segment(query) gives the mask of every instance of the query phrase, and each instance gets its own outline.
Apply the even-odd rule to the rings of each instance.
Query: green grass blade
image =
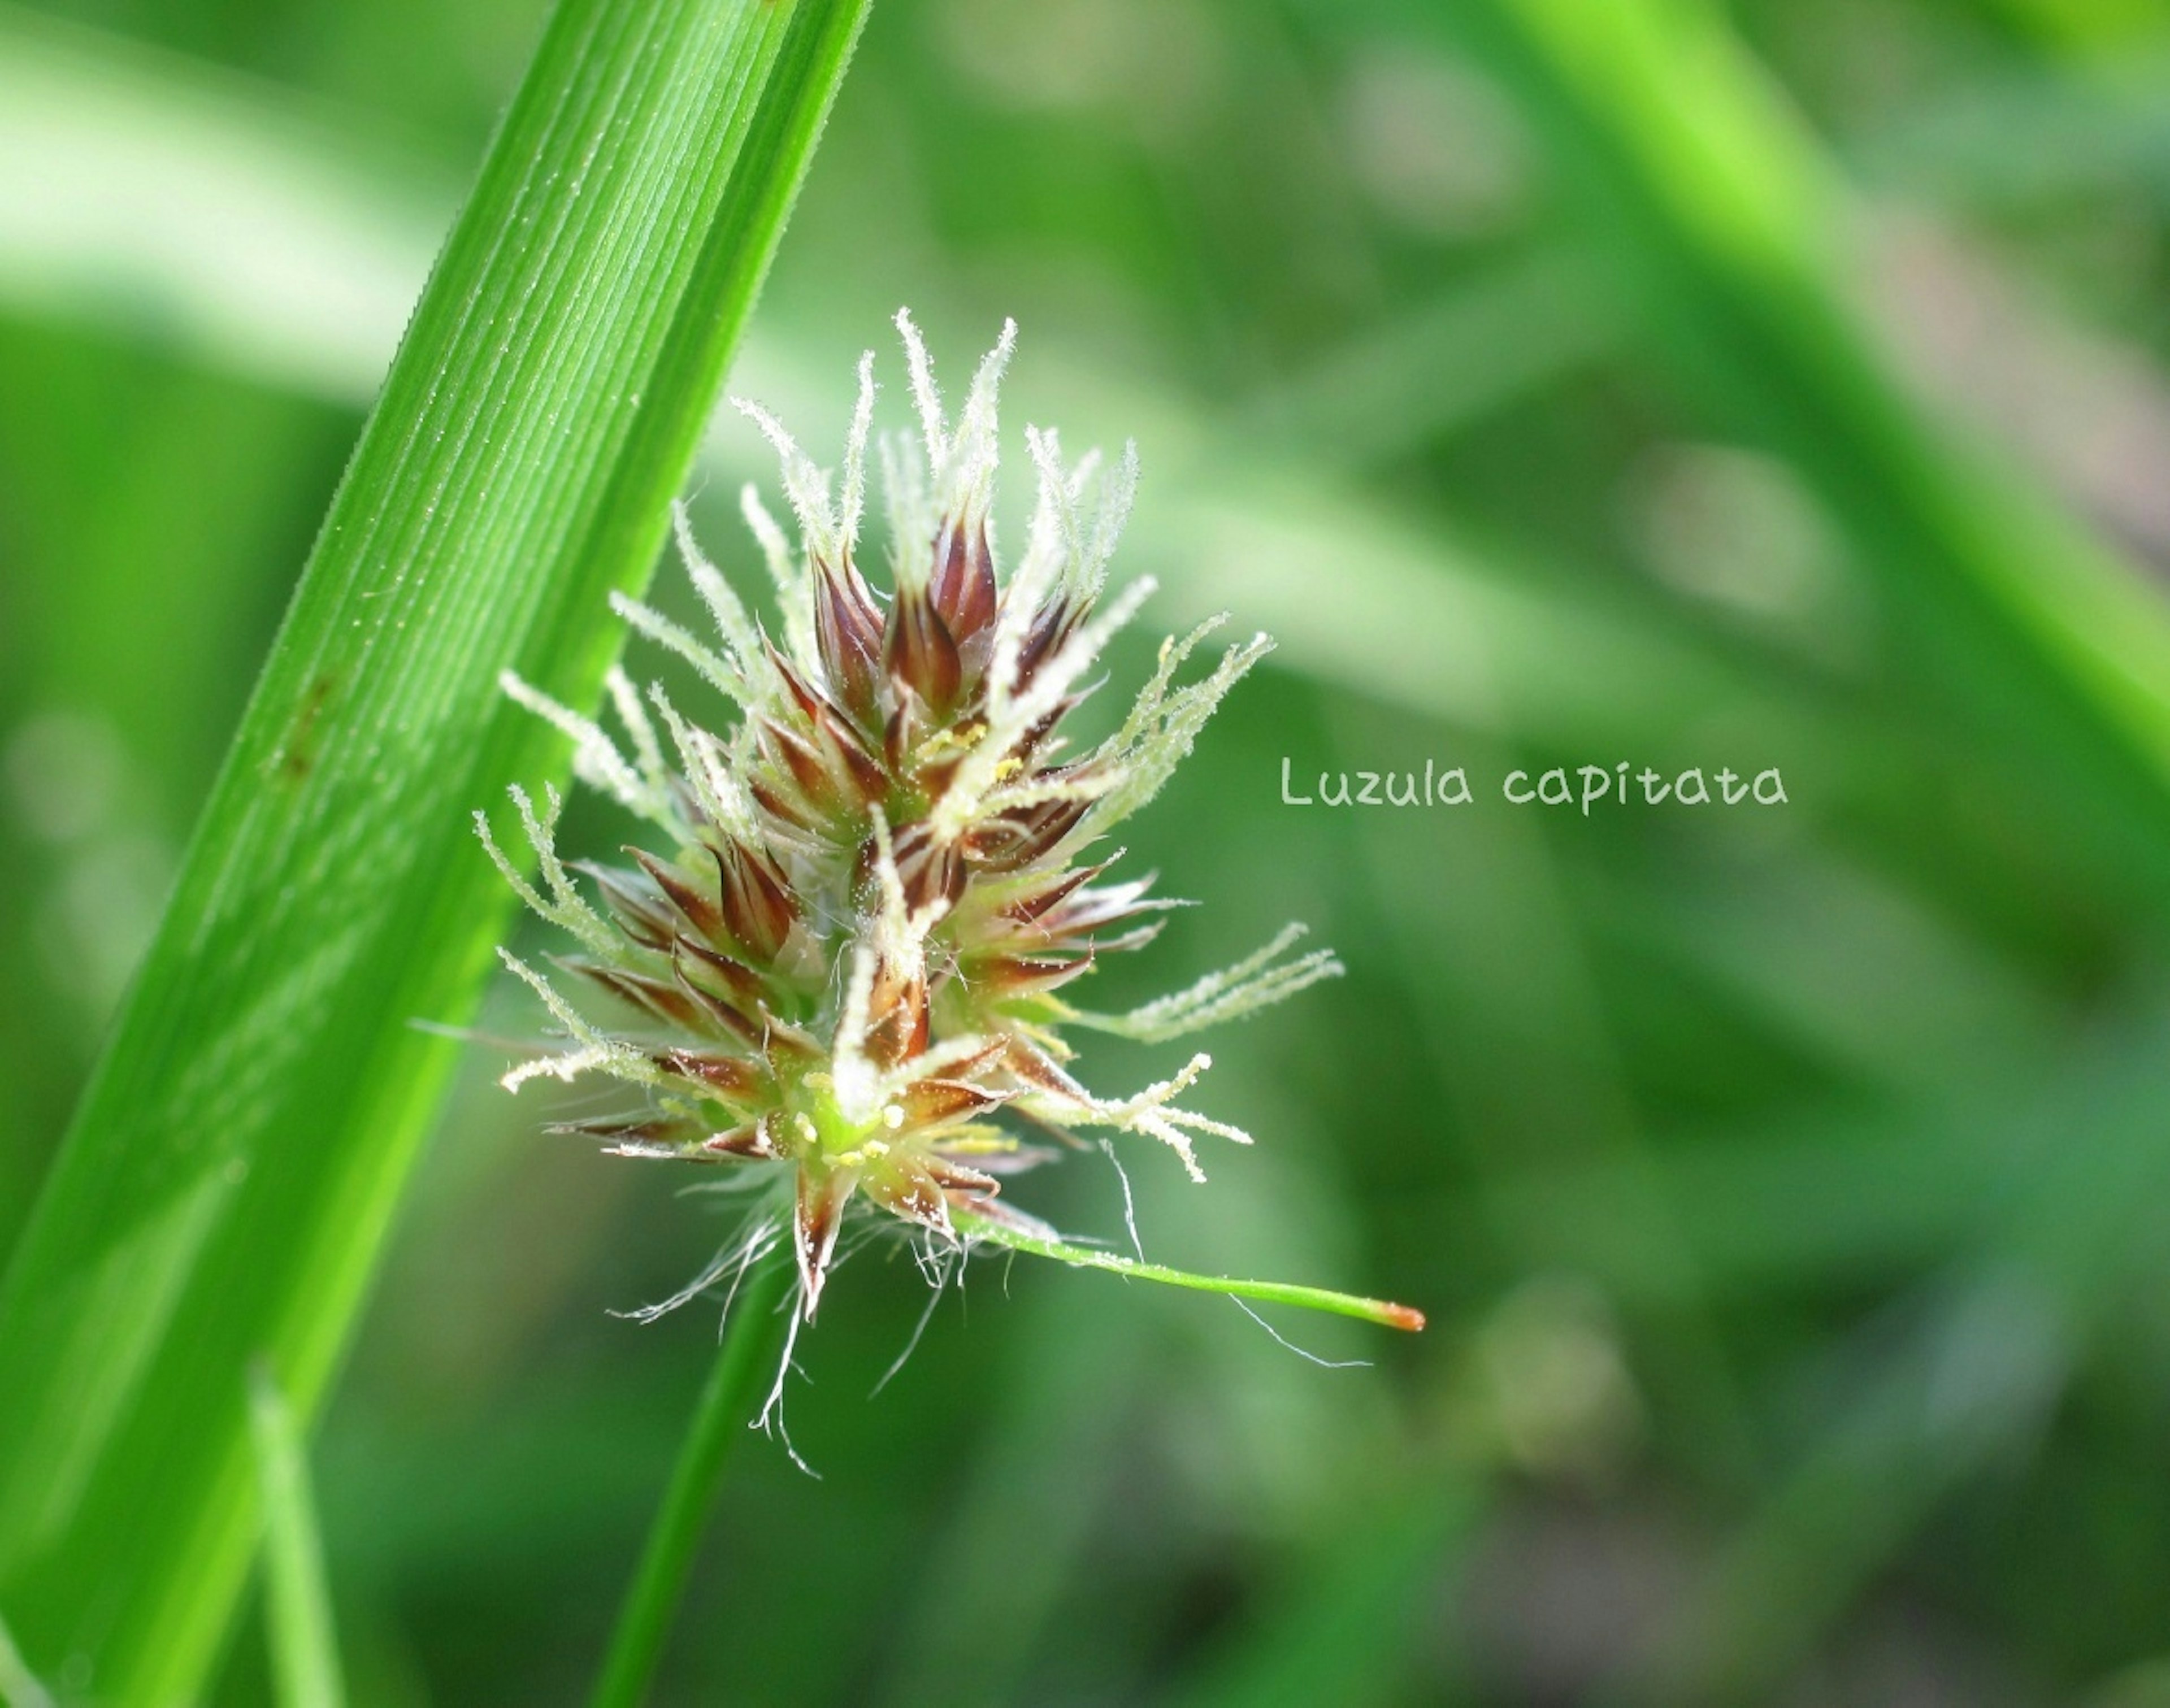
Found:
[[[1717,8],[1686,0],[1493,0],[1457,9],[1382,0],[1373,9],[1420,35],[1462,38],[1511,92],[1610,254],[1675,382],[1724,430],[1747,430],[1807,476],[1875,573],[1911,691],[1922,684],[2059,789],[2063,835],[2121,864],[2157,908],[2170,906],[2170,629],[2159,593],[2135,567],[2039,491],[1932,419],[1897,378],[1851,300],[1844,263],[1862,211],[1832,157],[1808,131]]]
[[[793,1273],[788,1262],[771,1262],[745,1278],[732,1306],[730,1318],[617,1620],[591,1708],[637,1708],[645,1698],[671,1628],[732,1446],[736,1443],[785,1329],[781,1310]]]
[[[1072,1265],[1238,1299],[1291,1305],[1356,1318],[1407,1332],[1421,1331],[1426,1321],[1421,1312],[1408,1306],[1313,1287],[1205,1275],[1126,1258],[1105,1252],[1037,1236],[968,1212],[952,1212],[956,1226],[965,1236]]]
[[[260,1366],[251,1372],[249,1399],[251,1426],[265,1522],[265,1577],[272,1658],[282,1708],[339,1708],[345,1702],[333,1616],[304,1446],[286,1400],[267,1371]]]
[[[496,692],[506,667],[575,704],[592,699],[617,637],[601,613],[609,588],[639,585],[856,37],[864,0],[566,0],[555,14],[431,280],[343,483],[186,860],[168,910],[0,1292],[0,1608],[35,1669],[67,1657],[102,1700],[169,1703],[194,1698],[227,1625],[257,1531],[243,1372],[260,1355],[306,1422],[333,1372],[452,1062],[452,1047],[409,1023],[468,1014],[505,914],[500,883],[468,835],[467,810],[564,762],[563,746]]]

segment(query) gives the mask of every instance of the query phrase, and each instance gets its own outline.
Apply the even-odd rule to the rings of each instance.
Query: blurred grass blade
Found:
[[[1173,1708],[1301,1708],[1326,1701],[1342,1708],[1371,1708],[1419,1699],[1419,1670],[1424,1684],[1437,1691],[1458,1644],[1435,1614],[1458,1554],[1468,1548],[1488,1503],[1475,1481],[1460,1466],[1430,1468],[1398,1478],[1390,1502],[1368,1503],[1349,1513],[1311,1573],[1271,1593],[1264,1617],[1245,1641],[1223,1642],[1197,1675],[1169,1696]],[[1463,1691],[1440,1691],[1428,1700],[1467,1700]]]
[[[304,1446],[287,1403],[268,1372],[260,1365],[251,1371],[249,1399],[251,1425],[265,1521],[264,1572],[273,1666],[282,1708],[340,1708],[344,1701],[334,1621]]]
[[[1303,454],[1312,466],[1346,471],[1376,466],[1463,429],[1484,414],[1594,363],[1617,343],[1617,314],[1605,281],[1581,255],[1547,248],[1461,280],[1413,312],[1360,336],[1253,400],[1233,428],[1247,444]]]
[[[1861,212],[1839,170],[1732,31],[1721,8],[1690,0],[1488,0],[1469,8],[1435,9],[1381,0],[1418,32],[1463,35],[1540,129],[1595,230],[1605,235],[1676,381],[1717,420],[1760,436],[1806,473],[1879,576],[1909,689],[1926,681],[2007,750],[2023,755],[2058,793],[2060,835],[2093,843],[2159,910],[2170,906],[2170,628],[2159,595],[2130,564],[2023,481],[1943,432],[1900,385],[1852,305],[1843,264]]]
[[[257,1533],[243,1372],[261,1354],[305,1424],[334,1369],[453,1054],[409,1021],[467,1017],[505,915],[500,884],[468,835],[467,810],[563,761],[563,745],[496,692],[506,667],[575,705],[595,698],[617,632],[600,616],[609,589],[639,585],[856,37],[864,0],[565,0],[553,16],[418,310],[340,488],[189,854],[167,915],[0,1291],[0,1609],[35,1669],[66,1658],[103,1701],[171,1703],[194,1698],[225,1627]]]
[[[1098,1289],[1042,1290],[1005,1300],[1009,1336],[985,1380],[970,1455],[973,1474],[943,1503],[935,1532],[913,1551],[918,1567],[901,1608],[885,1673],[866,1708],[903,1708],[937,1700],[954,1708],[998,1708],[1027,1700],[1032,1658],[1072,1607],[1098,1563],[1092,1547],[1097,1524],[1119,1508],[1127,1457],[1120,1444],[1156,1355],[1150,1335],[1140,1333],[1135,1312],[1106,1310]],[[952,1616],[959,1606],[975,1609],[969,1623]],[[1065,1476],[1048,1476],[1050,1464],[1066,1466]]]
[[[122,329],[230,371],[365,405],[375,393],[463,186],[437,161],[387,140],[364,118],[229,70],[0,3],[0,303],[23,315]]]
[[[1217,1293],[1236,1299],[1287,1305],[1361,1319],[1381,1326],[1413,1332],[1425,1326],[1423,1313],[1406,1305],[1307,1286],[1204,1275],[1121,1257],[1113,1253],[1037,1236],[970,1213],[955,1213],[954,1220],[965,1236],[1068,1264],[1191,1289]]]
[[[1126,560],[1160,579],[1177,622],[1236,608],[1279,638],[1275,664],[1423,715],[1569,746],[1670,740],[1718,713],[1756,717],[1766,748],[1835,767],[1766,675],[1742,670],[1635,600],[1604,598],[1369,493],[1327,472],[1441,433],[1593,357],[1619,335],[1603,276],[1580,254],[1545,252],[1443,295],[1422,312],[1363,339],[1232,419],[1211,420],[1176,395],[1115,376],[1104,361],[1042,355],[1050,396],[1151,446],[1156,502],[1141,509],[1125,545]],[[83,32],[30,24],[0,4],[0,302],[183,347],[294,391],[346,403],[373,380],[376,328],[398,323],[404,232],[433,200],[438,173],[406,162],[388,184],[395,153],[345,115],[300,106],[289,94],[163,58],[149,77],[139,54]],[[788,418],[818,415],[831,389],[830,362],[754,332],[740,359],[746,390]],[[714,435],[704,446],[703,474],[726,488],[770,472],[767,447],[751,434]],[[265,321],[266,270],[293,285],[269,336],[241,348],[236,333]],[[277,264],[229,264],[222,232],[255,232]],[[1341,563],[1334,601],[1315,597],[1321,554]],[[233,156],[281,163],[235,179],[223,167]],[[61,162],[70,194],[55,197],[39,162]],[[174,219],[146,220],[147,183]],[[365,276],[345,264],[364,250],[378,258]],[[96,138],[86,135],[83,111],[103,116]]]

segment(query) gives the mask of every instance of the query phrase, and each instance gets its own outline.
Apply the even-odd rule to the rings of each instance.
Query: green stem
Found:
[[[283,1708],[343,1708],[345,1699],[306,1448],[284,1392],[267,1364],[259,1360],[249,1372],[249,1413],[265,1521],[262,1567],[267,1628],[278,1701]]]
[[[606,1660],[591,1700],[591,1708],[638,1708],[646,1695],[676,1610],[730,1453],[751,1411],[753,1396],[767,1374],[786,1322],[779,1306],[793,1273],[789,1263],[770,1261],[747,1275],[740,1286],[708,1378],[617,1620]]]
[[[1322,1289],[1287,1284],[1203,1275],[1124,1258],[1111,1253],[1032,1236],[970,1213],[952,1211],[954,1225],[965,1236],[1077,1267],[1096,1268],[1129,1277],[1238,1298],[1289,1305],[1362,1319],[1379,1325],[1411,1332],[1423,1329],[1425,1320],[1422,1313],[1408,1306]]]

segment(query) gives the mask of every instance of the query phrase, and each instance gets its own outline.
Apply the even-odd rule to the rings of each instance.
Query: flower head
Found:
[[[1136,456],[1065,464],[1055,434],[1028,430],[1039,494],[1023,552],[1005,568],[996,547],[997,390],[1015,338],[1008,324],[951,423],[912,322],[899,315],[920,433],[883,435],[877,447],[888,519],[888,571],[870,582],[860,558],[874,386],[869,354],[837,482],[762,409],[739,405],[776,447],[799,536],[795,548],[749,487],[743,506],[776,588],[780,632],[772,635],[695,547],[681,507],[677,540],[717,632],[713,644],[629,598],[615,606],[631,627],[684,657],[738,712],[728,736],[682,716],[658,685],[642,693],[615,670],[608,690],[624,741],[510,676],[505,689],[574,739],[576,776],[613,797],[658,833],[625,867],[581,866],[585,893],[554,848],[559,798],[510,792],[539,865],[539,883],[522,878],[476,814],[484,844],[526,902],[579,942],[558,965],[615,1006],[615,1023],[593,1022],[542,974],[507,954],[569,1034],[568,1048],[515,1068],[505,1082],[600,1072],[638,1088],[639,1103],[620,1119],[579,1124],[621,1155],[681,1158],[770,1173],[796,1257],[801,1314],[815,1312],[847,1211],[862,1204],[953,1246],[973,1229],[1042,1239],[1049,1231],[998,1197],[1001,1178],[1047,1154],[1018,1136],[1020,1124],[1062,1137],[1097,1127],[1152,1135],[1201,1179],[1194,1137],[1248,1138],[1183,1103],[1209,1058],[1126,1096],[1099,1096],[1074,1076],[1066,1030],[1082,1027],[1162,1041],[1256,1009],[1341,970],[1330,953],[1291,953],[1301,929],[1292,925],[1249,959],[1125,1015],[1078,1008],[1070,993],[1105,954],[1142,948],[1160,928],[1151,878],[1117,879],[1107,834],[1157,794],[1226,692],[1270,647],[1264,635],[1229,649],[1192,681],[1178,678],[1219,619],[1161,647],[1157,665],[1114,734],[1081,751],[1065,738],[1066,718],[1100,686],[1088,673],[1152,588],[1141,579],[1109,596],[1106,574],[1136,483]]]

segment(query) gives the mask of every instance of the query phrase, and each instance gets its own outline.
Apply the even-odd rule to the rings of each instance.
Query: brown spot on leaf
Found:
[[[307,691],[275,760],[276,775],[296,787],[306,781],[314,769],[317,757],[316,746],[323,713],[337,686],[334,677],[327,673],[318,677]]]

